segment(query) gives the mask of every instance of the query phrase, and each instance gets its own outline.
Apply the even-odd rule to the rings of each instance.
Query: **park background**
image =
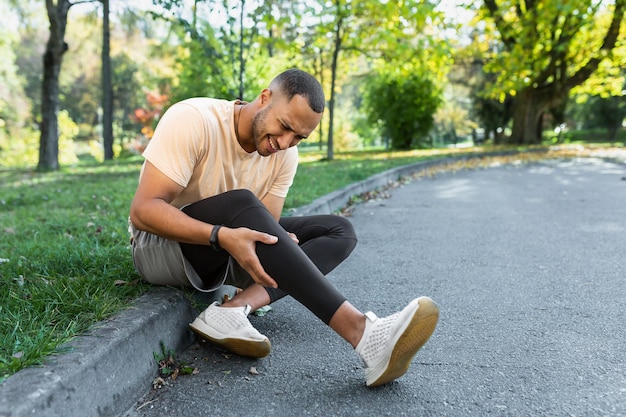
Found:
[[[144,149],[161,114],[174,102],[194,95],[252,100],[278,72],[294,66],[309,71],[323,83],[329,105],[319,129],[302,145],[300,170],[286,204],[287,212],[339,187],[393,167],[423,159],[515,150],[554,149],[543,156],[564,157],[553,146],[580,152],[599,147],[622,147],[626,137],[626,48],[625,1],[415,1],[334,0],[330,1],[200,1],[23,1],[3,0],[0,6],[4,21],[0,31],[0,330],[0,381],[18,370],[38,363],[95,322],[110,316],[147,289],[138,280],[130,259],[125,223]]]

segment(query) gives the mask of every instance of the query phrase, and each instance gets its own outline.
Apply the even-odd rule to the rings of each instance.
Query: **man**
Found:
[[[426,296],[416,299],[401,311],[389,317],[378,318],[371,312],[363,314],[348,302],[324,277],[349,255],[356,244],[356,237],[348,219],[332,215],[280,218],[284,202],[297,168],[297,144],[308,137],[320,122],[325,103],[322,87],[313,76],[297,68],[280,73],[251,103],[201,98],[190,99],[174,105],[165,113],[144,153],[145,161],[130,211],[130,229],[133,236],[133,259],[138,271],[146,281],[154,284],[191,286],[200,291],[213,291],[228,283],[244,290],[223,304],[213,303],[190,324],[191,330],[210,342],[240,355],[257,358],[268,356],[271,346],[269,340],[252,326],[247,317],[249,313],[288,294],[305,306],[351,344],[364,362],[367,386],[381,385],[405,374],[416,351],[428,340],[438,321],[438,306]]]

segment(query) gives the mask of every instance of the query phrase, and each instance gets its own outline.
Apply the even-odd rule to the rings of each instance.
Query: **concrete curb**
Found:
[[[351,197],[382,187],[386,186],[393,182],[417,172],[433,166],[448,163],[459,159],[448,158],[438,160],[424,161],[391,169],[375,175],[365,180],[351,184],[321,197],[309,204],[296,209],[290,214],[293,216],[300,216],[320,214],[330,214],[346,206],[349,202]]]
[[[89,333],[74,340],[67,347],[70,353],[52,356],[43,366],[24,369],[8,378],[0,387],[0,417],[17,417],[39,415],[57,417],[119,416],[128,410],[138,398],[140,393],[148,389],[156,375],[156,369],[153,353],[161,351],[161,343],[169,349],[182,351],[192,344],[193,336],[186,325],[194,319],[196,313],[188,299],[181,291],[171,288],[155,287],[135,301],[128,309],[111,319],[99,324]],[[484,155],[471,155],[458,158],[450,158],[421,162],[392,169],[340,189],[318,199],[310,204],[294,210],[292,215],[297,216],[332,213],[346,206],[353,196],[385,186],[404,177],[433,166],[471,157],[479,157]]]
[[[192,309],[181,292],[166,288],[155,288],[139,298],[127,309],[116,317],[99,324],[88,334],[77,338],[67,346],[71,353],[52,356],[44,366],[24,369],[7,379],[0,387],[0,416],[6,417],[23,416],[111,416],[118,415],[127,410],[137,396],[137,386],[146,387],[155,376],[153,352],[160,352],[160,342],[173,349],[185,349],[193,340],[186,326],[193,314]]]

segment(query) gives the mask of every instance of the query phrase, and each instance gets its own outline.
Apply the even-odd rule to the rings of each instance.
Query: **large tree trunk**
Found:
[[[541,127],[542,115],[545,110],[538,101],[534,89],[530,88],[524,88],[515,98],[513,109],[513,122],[512,133],[509,139],[509,143],[519,145],[537,144],[541,143],[541,135],[537,133],[541,131]]]
[[[110,51],[110,36],[109,13],[109,0],[101,0],[103,5],[103,35],[102,58],[102,95],[103,117],[102,124],[104,155],[104,160],[112,160],[114,157],[113,144],[114,140],[113,135],[113,99]]]
[[[567,88],[563,87],[558,91],[551,85],[541,89],[527,87],[520,91],[513,102],[513,123],[512,132],[508,142],[512,144],[521,145],[532,145],[541,144],[542,140],[543,120],[544,114],[549,110],[562,105],[567,98],[569,91]]]
[[[67,0],[58,0],[56,7],[51,0],[46,0],[46,4],[50,26],[50,34],[43,57],[42,106],[41,110],[42,114],[38,169],[47,170],[55,170],[59,169],[58,152],[59,130],[58,126],[59,94],[59,77],[63,55],[68,48],[64,40],[68,13],[71,3]]]

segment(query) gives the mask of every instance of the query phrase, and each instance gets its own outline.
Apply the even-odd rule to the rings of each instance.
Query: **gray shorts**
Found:
[[[182,253],[179,243],[154,234],[136,229],[129,219],[129,231],[131,235],[132,256],[134,265],[137,271],[146,282],[156,285],[165,285],[187,287],[192,287],[201,292],[213,292],[226,284],[241,288],[246,288],[254,283],[249,274],[238,265],[231,256],[223,276],[217,277],[214,282],[209,284],[204,282]]]

